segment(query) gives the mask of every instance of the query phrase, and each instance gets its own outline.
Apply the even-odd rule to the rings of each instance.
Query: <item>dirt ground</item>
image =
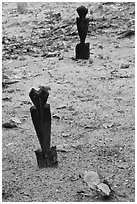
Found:
[[[68,3],[27,3],[28,11],[23,14],[18,13],[16,3],[2,3],[3,48],[2,73],[3,78],[2,99],[2,120],[3,126],[2,130],[3,134],[2,154],[2,193],[3,201],[18,202],[58,202],[96,202],[100,201],[121,202],[134,202],[135,196],[135,143],[134,139],[135,131],[135,89],[135,77],[134,73],[135,67],[135,30],[134,26],[135,12],[135,4],[133,3]],[[39,86],[47,86],[51,87],[48,103],[50,103],[52,116],[52,123],[51,146],[57,146],[58,162],[58,167],[39,169],[36,162],[35,152],[40,146],[31,118],[29,109],[32,105],[29,95],[31,88],[39,89]],[[90,20],[88,34],[85,42],[90,42],[90,60],[75,60],[75,48],[79,40],[76,24],[76,20],[77,14],[76,10],[81,4],[88,8],[89,12],[88,16]],[[83,175],[85,171],[95,171],[102,175],[109,183],[113,191],[113,195],[106,199],[97,192],[93,190],[83,181],[83,177],[78,175]],[[7,128],[4,124],[10,122],[12,118],[12,128]],[[83,192],[86,194],[79,194]]]

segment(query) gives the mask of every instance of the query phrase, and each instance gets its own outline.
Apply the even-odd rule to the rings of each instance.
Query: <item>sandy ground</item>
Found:
[[[135,129],[135,102],[134,96],[135,78],[134,74],[135,66],[135,40],[134,35],[129,36],[124,35],[128,29],[134,31],[134,22],[135,8],[133,3],[118,3],[114,4],[88,3],[83,3],[89,10],[90,25],[86,41],[90,43],[90,60],[75,60],[75,47],[79,40],[75,20],[77,16],[76,9],[82,3],[28,3],[28,11],[24,14],[18,14],[15,3],[3,3],[3,60],[2,119],[3,124],[14,118],[16,125],[14,128],[2,128],[3,133],[2,158],[2,189],[3,201],[17,202],[28,201],[46,202],[50,201],[61,202],[88,202],[107,201],[100,194],[90,188],[78,175],[83,175],[85,171],[95,171],[100,173],[109,183],[114,192],[112,196],[108,198],[108,201],[115,202],[133,202],[135,195],[134,173],[135,163],[134,159],[135,153],[135,145],[134,141]],[[40,148],[31,118],[29,109],[33,105],[28,95],[32,87],[38,89],[39,86],[50,86],[51,90],[48,100],[51,106],[52,120],[51,146],[56,145],[58,154],[58,168],[38,168],[34,151]],[[77,193],[81,191],[91,195],[89,196],[83,196]],[[57,14],[61,13],[61,18]]]

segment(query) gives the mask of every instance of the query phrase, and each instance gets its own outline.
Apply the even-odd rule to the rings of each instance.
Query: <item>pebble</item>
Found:
[[[120,46],[118,45],[116,45],[115,48],[120,48]]]
[[[13,93],[14,91],[14,89],[10,89],[9,91],[8,89],[8,93]]]
[[[103,46],[101,45],[99,45],[98,48],[103,49]]]
[[[18,59],[18,55],[14,55],[10,58],[12,59],[14,59],[12,60]]]
[[[47,58],[59,56],[59,53],[57,52],[48,52],[46,56]]]
[[[91,59],[89,59],[89,64],[93,64],[93,60]]]
[[[26,60],[26,57],[22,56],[21,55],[18,59],[21,61]]]
[[[63,57],[61,56],[57,59],[59,60],[63,60]]]
[[[98,55],[99,59],[103,59],[103,55],[99,54]]]
[[[121,69],[126,69],[130,67],[130,64],[122,64],[121,67]]]
[[[66,137],[70,136],[70,133],[62,133],[63,138],[64,137]]]

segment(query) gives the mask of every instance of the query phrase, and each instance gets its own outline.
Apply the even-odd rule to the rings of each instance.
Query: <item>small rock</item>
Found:
[[[70,136],[70,133],[62,133],[63,138],[64,137],[66,137]]]
[[[57,59],[59,60],[63,60],[63,57],[61,56]]]
[[[97,46],[101,49],[103,49],[103,46],[101,45]]]
[[[39,57],[39,54],[33,53],[29,54],[33,57]]]
[[[72,149],[69,144],[64,144],[60,145],[57,145],[56,147],[58,152],[68,152],[72,151]]]
[[[21,105],[25,104],[30,105],[32,104],[30,103],[32,102],[28,101],[25,100],[21,102]]]
[[[115,48],[120,48],[120,46],[118,45],[116,45]]]
[[[21,55],[18,59],[21,61],[26,60],[26,57],[22,56]]]
[[[70,179],[71,181],[75,181],[79,179],[80,179],[80,175],[77,175],[75,174],[71,176]]]
[[[59,116],[55,114],[54,113],[53,118],[60,120],[61,119],[60,116]]]
[[[104,128],[110,128],[114,126],[114,123],[106,123],[102,125]]]
[[[98,55],[99,59],[103,59],[103,55],[99,54]]]
[[[130,67],[130,64],[122,64],[121,67],[121,69],[126,69]]]
[[[48,52],[46,55],[47,58],[59,56],[59,53],[57,52]]]
[[[125,165],[121,164],[117,166],[119,167],[117,168],[121,169],[125,169],[126,168]]]
[[[64,52],[69,52],[69,50],[70,49],[66,48],[65,47]]]
[[[10,89],[9,91],[8,89],[8,93],[13,93],[14,91],[14,89]]]
[[[14,55],[10,57],[12,58],[10,59],[16,60],[14,59],[18,59],[18,55]]]
[[[21,191],[21,195],[22,194],[26,196],[30,196],[31,195],[31,191],[28,189],[24,189]]]
[[[79,149],[80,151],[83,146],[84,145],[80,142],[78,142],[76,143],[71,144],[71,147],[76,149],[77,151]]]
[[[55,109],[65,109],[67,106],[64,104],[62,104]]]
[[[93,64],[93,60],[91,59],[89,59],[89,64]]]

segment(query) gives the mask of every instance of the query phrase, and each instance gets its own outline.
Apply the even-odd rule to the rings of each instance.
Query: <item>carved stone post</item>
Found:
[[[50,149],[51,133],[51,119],[50,104],[47,104],[47,100],[49,95],[49,93],[46,87],[42,86],[37,92],[33,87],[31,90],[29,94],[30,97],[34,105],[30,109],[32,119],[38,138],[41,146],[41,150],[39,150],[35,151],[36,156],[38,165],[40,168],[45,167],[50,167],[57,166],[57,156],[56,147],[51,147]]]
[[[89,59],[90,55],[89,52],[90,54],[89,47],[89,43],[85,43],[86,36],[88,31],[89,22],[89,18],[85,18],[87,13],[88,13],[88,9],[83,6],[80,6],[77,10],[79,16],[80,17],[76,18],[77,27],[80,39],[80,44],[77,44],[76,47],[76,59]]]

